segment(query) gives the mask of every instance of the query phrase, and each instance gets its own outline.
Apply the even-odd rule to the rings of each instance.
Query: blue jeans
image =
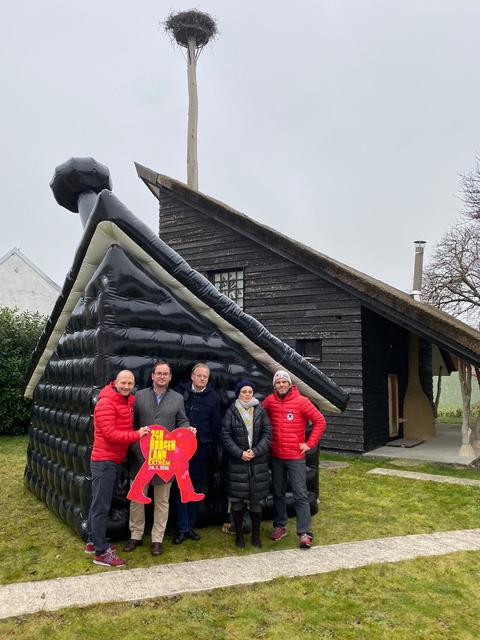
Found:
[[[109,548],[110,544],[106,537],[106,533],[114,490],[116,485],[120,465],[110,461],[91,461],[90,465],[92,477],[92,498],[87,523],[87,532],[88,540],[94,543],[96,555],[101,555]]]
[[[289,482],[293,493],[296,516],[297,535],[301,535],[310,531],[311,523],[311,515],[306,480],[306,464],[304,459],[280,459],[271,457],[271,462],[274,505],[274,512],[273,527],[285,527],[288,521],[286,506],[286,498],[287,478]]]

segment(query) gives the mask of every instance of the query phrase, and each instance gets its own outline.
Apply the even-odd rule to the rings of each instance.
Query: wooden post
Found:
[[[187,185],[193,189],[198,190],[198,169],[197,146],[198,114],[198,100],[196,74],[196,42],[194,37],[189,37],[188,41],[187,60],[187,68],[188,90],[189,101],[188,116],[187,147]]]
[[[175,40],[178,45],[186,50],[187,66],[188,100],[189,98],[188,113],[187,138],[187,184],[192,189],[198,191],[198,162],[197,151],[198,137],[197,133],[198,127],[198,100],[196,70],[197,60],[203,48],[218,32],[215,20],[209,14],[193,9],[188,11],[173,12],[169,15],[164,24],[166,30]]]
[[[462,444],[459,451],[460,456],[465,457],[474,456],[475,452],[470,442],[471,430],[469,425],[470,413],[471,391],[471,365],[463,360],[459,359],[459,377],[462,396]]]
[[[439,369],[437,383],[437,387],[436,394],[434,402],[434,417],[437,418],[438,416],[438,411],[441,394],[442,378],[442,371],[443,367],[439,365]]]
[[[472,444],[473,448],[480,448],[480,402],[476,404],[479,406],[479,412],[477,416],[475,430],[474,442],[473,440]],[[475,371],[477,382],[480,388],[480,368],[475,365]]]

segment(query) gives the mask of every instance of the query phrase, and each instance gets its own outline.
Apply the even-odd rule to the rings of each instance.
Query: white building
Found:
[[[17,308],[21,311],[37,311],[43,315],[49,316],[61,289],[58,285],[54,282],[24,255],[19,248],[14,248],[0,258],[0,307]]]

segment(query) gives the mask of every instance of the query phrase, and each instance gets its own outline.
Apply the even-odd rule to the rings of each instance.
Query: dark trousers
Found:
[[[280,459],[271,457],[271,464],[274,504],[274,512],[273,527],[285,527],[288,520],[286,506],[286,488],[288,479],[293,493],[296,515],[297,534],[300,535],[310,531],[311,523],[311,515],[306,482],[306,464],[304,459]]]
[[[112,461],[91,461],[92,485],[92,498],[87,523],[87,530],[88,540],[94,543],[96,555],[101,555],[109,548],[110,544],[106,537],[106,533],[110,510],[114,491],[120,466]]]
[[[196,492],[200,492],[208,474],[209,461],[212,447],[212,443],[198,443],[197,451],[195,453],[189,464],[189,471],[193,486]],[[175,507],[176,527],[179,532],[185,533],[193,529],[196,526],[198,502],[194,502],[182,503],[177,483],[175,481],[172,486],[172,491]]]

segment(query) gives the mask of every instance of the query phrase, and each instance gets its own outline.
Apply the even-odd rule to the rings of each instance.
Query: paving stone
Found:
[[[389,464],[396,466],[403,467],[413,467],[425,464],[425,461],[412,459],[394,459],[389,461]]]
[[[339,469],[346,468],[350,466],[351,466],[350,463],[338,461],[339,462],[335,461],[321,460],[319,464],[320,469]]]
[[[480,480],[465,478],[416,472],[381,468],[375,468],[367,472],[369,474],[396,477],[400,477],[410,479],[420,480],[459,485],[478,487],[480,487]]]

